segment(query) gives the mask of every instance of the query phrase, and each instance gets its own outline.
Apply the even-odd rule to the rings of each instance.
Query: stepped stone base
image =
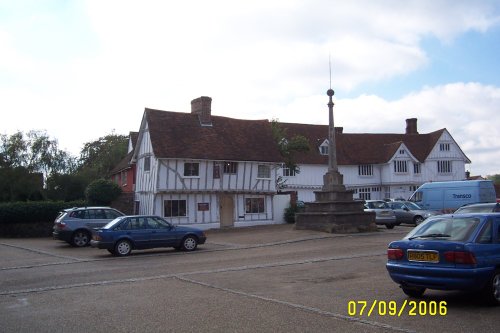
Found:
[[[305,203],[304,212],[295,214],[295,229],[300,230],[314,230],[332,233],[354,233],[376,231],[375,216],[375,212],[365,212],[363,202],[353,200],[353,191],[346,190],[344,186],[337,183],[342,180],[342,176],[337,172],[333,172],[325,174],[325,184],[322,190],[315,192],[316,202]]]
[[[375,222],[375,213],[372,212],[356,211],[350,212],[311,212],[297,213],[295,217],[296,220],[295,225],[295,230],[313,230],[331,233],[355,233],[376,231],[377,229]]]

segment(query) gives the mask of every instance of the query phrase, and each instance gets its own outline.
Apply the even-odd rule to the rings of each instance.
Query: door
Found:
[[[221,228],[226,227],[233,227],[234,225],[234,201],[232,196],[230,195],[221,195],[219,198],[219,204],[220,222],[220,226]]]

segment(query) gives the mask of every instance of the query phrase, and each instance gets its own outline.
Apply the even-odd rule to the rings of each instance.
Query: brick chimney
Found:
[[[406,119],[406,134],[419,134],[417,130],[417,118],[409,118],[411,119]]]
[[[191,114],[197,114],[200,122],[201,126],[212,126],[211,119],[211,106],[212,98],[206,96],[202,96],[191,101]]]

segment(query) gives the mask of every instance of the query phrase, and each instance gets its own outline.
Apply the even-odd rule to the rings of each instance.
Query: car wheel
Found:
[[[132,247],[130,241],[126,240],[119,240],[115,245],[114,250],[114,254],[118,256],[125,256],[129,255],[132,249]]]
[[[496,270],[492,278],[485,287],[483,291],[484,296],[487,302],[492,305],[500,305],[500,270]]]
[[[191,236],[187,236],[182,240],[181,249],[184,251],[193,251],[197,248],[198,242],[197,238],[193,236],[189,235]]]
[[[389,229],[393,229],[394,227],[394,225],[392,224],[386,224],[386,228]]]
[[[416,288],[405,287],[401,287],[404,293],[409,296],[415,298],[420,298],[424,293],[426,289],[427,288],[422,288],[414,287]]]
[[[415,225],[418,225],[424,221],[424,218],[421,216],[415,216],[413,221]]]
[[[73,234],[71,238],[71,245],[75,246],[76,247],[84,247],[88,245],[90,241],[90,235],[87,231],[83,230],[78,230],[73,233]]]

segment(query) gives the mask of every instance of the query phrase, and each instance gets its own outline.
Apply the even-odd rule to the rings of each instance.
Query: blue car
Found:
[[[125,256],[130,254],[133,249],[146,249],[162,247],[172,247],[179,250],[189,251],[193,251],[197,248],[198,244],[205,244],[206,237],[203,231],[195,228],[175,226],[158,216],[123,216],[115,219],[103,227],[94,229],[92,232],[91,246],[100,249],[106,249],[115,256]]]
[[[474,214],[442,215],[429,218],[415,228],[401,240],[390,243],[387,252],[388,260],[386,267],[392,280],[400,285],[404,293],[411,297],[421,297],[426,289],[476,291],[481,292],[488,302],[496,305],[500,304],[500,213],[476,213]]]

